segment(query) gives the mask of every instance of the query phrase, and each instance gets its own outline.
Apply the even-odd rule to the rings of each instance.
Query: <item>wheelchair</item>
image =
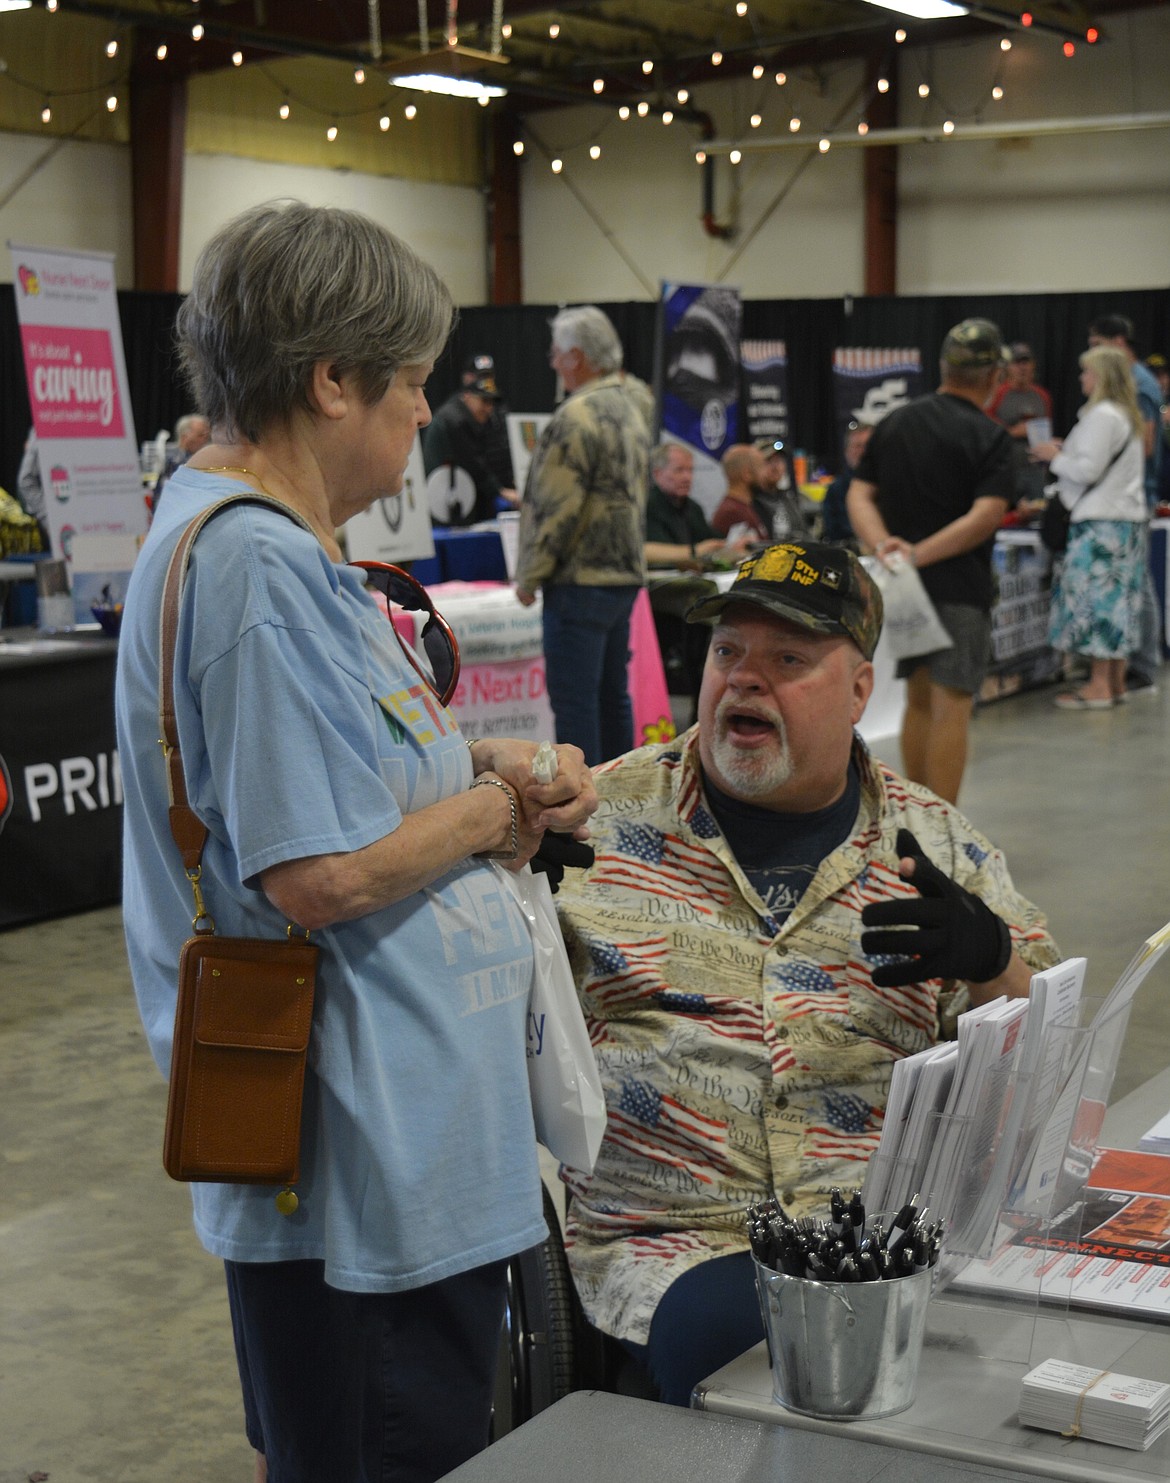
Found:
[[[575,1390],[603,1390],[657,1401],[658,1393],[646,1372],[617,1341],[590,1325],[583,1312],[570,1275],[557,1208],[548,1188],[543,1188],[543,1207],[550,1234],[542,1244],[512,1258],[507,1268],[506,1303],[497,1366],[490,1440],[495,1441]]]

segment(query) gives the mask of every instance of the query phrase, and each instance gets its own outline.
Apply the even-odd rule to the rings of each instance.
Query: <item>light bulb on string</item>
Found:
[[[116,39],[111,39],[107,44],[105,50],[106,56],[111,59],[117,56],[119,43]]]
[[[413,120],[417,115],[417,105],[410,103],[404,107],[404,115],[406,119]]]
[[[46,0],[46,11],[51,14],[56,13],[58,9],[58,0]]]
[[[363,85],[366,80],[366,74],[363,68],[359,67],[354,70],[354,82],[358,85]]]
[[[753,79],[758,81],[763,77],[765,69],[762,64],[754,64],[752,71],[752,75]]]
[[[1026,11],[1021,14],[1020,20],[1021,26],[1028,28],[1032,26],[1033,22],[1033,15],[1029,12]]]
[[[107,98],[106,103],[107,111],[111,113],[116,112],[118,105],[118,100],[116,95],[111,95]]]
[[[696,163],[703,166],[707,161],[707,156],[706,152],[702,150],[698,150],[695,154]]]
[[[1062,49],[1063,53],[1066,58],[1071,58],[1075,53],[1075,44],[1071,41],[1066,40],[1063,44]]]
[[[1004,96],[1004,91],[1002,87],[998,85],[994,85],[991,91],[992,100],[998,101],[1002,100]]]
[[[202,24],[197,23],[192,27],[191,34],[192,39],[197,42],[201,41],[204,35],[204,28]]]
[[[999,45],[1000,50],[1006,53],[1012,49],[1012,42],[1008,37],[1001,38]]]
[[[730,151],[728,156],[730,164],[737,165],[742,161],[742,152],[736,148]]]
[[[942,129],[944,134],[949,135],[953,134],[955,127],[953,120],[948,119],[943,122]]]
[[[589,151],[590,158],[595,161],[601,157],[601,149],[599,145],[594,144],[590,146]]]
[[[1099,30],[1094,27],[1090,27],[1086,30],[1085,37],[1086,42],[1091,45],[1096,44],[1099,38]]]
[[[662,121],[664,125],[669,125],[673,122],[674,116],[673,112],[669,109],[662,112]]]
[[[818,143],[818,148],[821,153],[824,154],[828,152],[831,146],[831,141],[827,138],[822,137]]]
[[[336,124],[331,124],[326,131],[326,137],[328,142],[335,142],[338,136],[338,128]]]
[[[747,16],[748,6],[745,0],[738,0],[735,8],[737,16],[742,19]]]
[[[52,116],[51,108],[46,104],[41,111],[41,120],[43,124],[47,124],[51,122]]]
[[[751,128],[758,129],[762,123],[762,116],[759,114],[753,114],[750,118],[749,122]]]
[[[618,109],[618,116],[620,120],[625,121],[630,118],[630,106],[622,104]]]
[[[477,105],[484,109],[490,105],[491,99],[488,95],[482,94],[477,99]]]
[[[896,44],[903,44],[907,39],[907,32],[903,29],[899,28],[895,33],[894,37]]]
[[[787,81],[787,77],[786,73],[782,71],[778,71],[775,75],[775,81],[778,86],[784,86]]]
[[[924,82],[918,85],[918,96],[923,99],[927,98],[930,93],[930,88],[928,84]]]
[[[382,115],[379,119],[379,127],[382,132],[387,132],[391,126],[391,118],[387,115]]]
[[[165,43],[159,45],[156,50],[156,57],[160,62],[166,59],[168,53],[168,49]]]
[[[801,125],[801,119],[797,116],[793,116],[789,121],[789,130],[793,133],[799,132]]]
[[[512,146],[513,152],[516,157],[522,157],[525,152],[525,143],[521,140],[515,140]]]
[[[551,162],[551,169],[554,174],[558,174],[562,172],[563,168],[563,161],[559,158],[554,158]]]
[[[231,58],[233,65],[238,68],[242,66],[244,61],[244,53],[238,50],[233,53]]]
[[[643,100],[638,103],[637,108],[637,113],[640,118],[644,118],[648,115],[649,109],[649,103]]]
[[[711,66],[721,66],[723,59],[723,53],[717,50],[712,52],[711,57]]]
[[[648,59],[642,62],[642,71],[644,75],[649,75],[653,72],[654,64],[652,60]]]
[[[592,86],[594,94],[599,95],[604,91],[605,83],[603,78],[599,77],[594,80]]]
[[[882,77],[878,79],[876,86],[879,93],[884,94],[888,92],[890,87],[889,79]]]
[[[684,88],[680,88],[676,93],[677,102],[681,105],[685,105],[689,98],[689,91]]]
[[[560,27],[559,23],[555,21],[549,24],[548,31],[549,38],[554,40],[558,38],[560,33]]]
[[[862,120],[857,123],[857,133],[863,137],[868,134],[869,130],[868,121]]]
[[[278,110],[279,116],[282,121],[287,121],[290,115],[291,109],[287,100],[282,102]]]

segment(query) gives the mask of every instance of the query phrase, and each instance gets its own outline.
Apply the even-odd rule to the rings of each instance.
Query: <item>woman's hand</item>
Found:
[[[1042,442],[1032,445],[1029,451],[1029,460],[1038,463],[1049,463],[1061,450],[1063,446],[1063,439],[1054,438],[1046,442]]]
[[[587,822],[598,806],[598,798],[581,749],[571,745],[559,745],[554,748],[558,764],[556,777],[547,784],[538,782],[531,771],[538,744],[517,739],[485,738],[474,743],[471,750],[476,776],[489,769],[514,788],[521,802],[526,828],[539,830],[552,829],[583,840],[589,836]]]

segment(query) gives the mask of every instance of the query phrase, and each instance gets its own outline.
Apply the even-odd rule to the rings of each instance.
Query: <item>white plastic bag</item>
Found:
[[[883,561],[875,561],[870,568],[871,575],[882,594],[884,610],[882,633],[894,660],[908,659],[953,647],[951,637],[941,622],[914,566],[898,554]]]
[[[527,1023],[527,1060],[530,1092],[537,1138],[557,1160],[585,1173],[592,1173],[606,1125],[605,1103],[599,1075],[578,998],[547,878],[526,868],[518,872],[498,871],[517,900],[529,924],[534,948],[534,976]]]

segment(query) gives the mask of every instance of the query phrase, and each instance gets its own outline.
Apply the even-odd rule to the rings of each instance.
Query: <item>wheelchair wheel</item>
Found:
[[[551,1233],[541,1245],[514,1257],[508,1264],[505,1313],[497,1369],[491,1435],[495,1441],[578,1387],[575,1338],[576,1300],[564,1250],[556,1208],[547,1187],[543,1192],[544,1213]]]

